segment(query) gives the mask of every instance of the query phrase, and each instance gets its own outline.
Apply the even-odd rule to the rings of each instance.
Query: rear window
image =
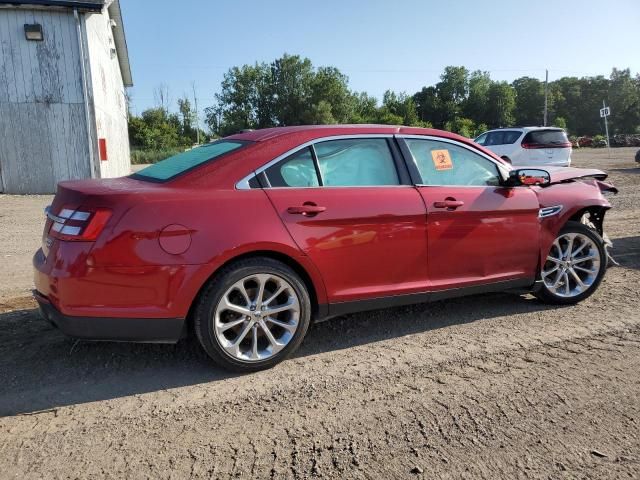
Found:
[[[488,133],[486,138],[483,143],[484,146],[500,145],[511,144],[515,143],[521,135],[521,131],[513,131],[506,130],[502,131],[497,131]]]
[[[528,144],[531,146],[568,147],[571,145],[564,130],[537,130],[527,133],[522,142],[524,144]]]
[[[175,155],[147,167],[132,175],[133,178],[158,182],[162,182],[167,181],[202,164],[216,159],[226,154],[236,150],[247,144],[249,142],[234,140],[220,140],[215,142],[201,146],[192,149]]]

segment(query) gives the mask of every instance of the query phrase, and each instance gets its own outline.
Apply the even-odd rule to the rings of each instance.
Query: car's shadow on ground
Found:
[[[80,342],[67,338],[40,318],[31,298],[8,305],[0,305],[0,312],[12,306],[15,310],[0,314],[0,416],[26,413],[68,405],[103,400],[185,386],[219,381],[235,376],[216,367],[202,351],[194,338],[172,345]],[[337,318],[312,326],[305,341],[295,357],[300,357],[339,350],[456,325],[555,308],[547,306],[528,296],[519,296],[505,293],[474,296],[406,307],[373,311]],[[640,268],[640,236],[614,239],[613,257],[625,268]]]
[[[621,266],[627,268],[640,269],[640,236],[631,236],[633,237],[616,238],[612,240],[613,246],[611,253],[614,260]]]
[[[40,318],[36,309],[28,308],[0,314],[0,416],[26,413],[58,407],[222,380],[235,375],[218,368],[202,351],[195,339],[184,340],[175,345],[81,342],[66,337]],[[355,346],[449,326],[550,308],[533,299],[509,294],[492,294],[398,308],[373,311],[337,318],[312,326],[301,348],[294,356],[299,357],[349,348]]]

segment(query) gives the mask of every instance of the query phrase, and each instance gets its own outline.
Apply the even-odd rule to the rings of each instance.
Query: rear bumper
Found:
[[[40,248],[33,257],[35,289],[43,296],[63,315],[73,317],[92,317],[150,319],[186,318],[190,307],[199,289],[211,273],[205,265],[183,265],[109,266],[92,267],[90,255],[91,244],[87,242],[60,242],[56,241],[46,257]]]
[[[163,343],[175,343],[183,336],[185,324],[184,318],[118,318],[96,317],[82,317],[63,315],[45,296],[34,290],[34,296],[39,306],[40,313],[44,319],[48,321],[65,334],[71,337],[90,340],[140,342]]]

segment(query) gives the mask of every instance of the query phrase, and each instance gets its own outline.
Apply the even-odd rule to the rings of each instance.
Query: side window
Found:
[[[516,142],[521,135],[521,132],[517,131],[505,131],[504,139],[504,143],[507,144],[512,144]]]
[[[307,147],[293,154],[274,165],[268,168],[265,172],[271,186],[274,187],[318,187],[319,183],[310,148]]]
[[[496,132],[492,132],[488,134],[486,141],[484,145],[487,146],[497,145],[501,145],[504,143],[503,140],[503,133],[502,131],[498,131]]]
[[[448,143],[432,140],[406,139],[407,144],[416,162],[423,184],[428,185],[477,186],[498,186],[500,182],[500,176],[497,166],[489,160],[463,147]]]
[[[326,186],[374,186],[399,185],[400,183],[394,160],[385,138],[361,138],[359,139],[331,140],[317,143],[314,146],[323,183]]]
[[[488,133],[485,133],[476,138],[475,142],[481,145],[485,145],[485,143],[487,139]]]

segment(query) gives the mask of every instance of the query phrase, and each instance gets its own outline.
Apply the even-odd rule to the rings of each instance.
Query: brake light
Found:
[[[47,211],[47,216],[52,222],[48,233],[53,237],[63,240],[72,241],[95,241],[106,225],[111,215],[111,211],[107,209],[81,207],[77,209],[63,208],[58,215],[54,215],[49,211]]]

